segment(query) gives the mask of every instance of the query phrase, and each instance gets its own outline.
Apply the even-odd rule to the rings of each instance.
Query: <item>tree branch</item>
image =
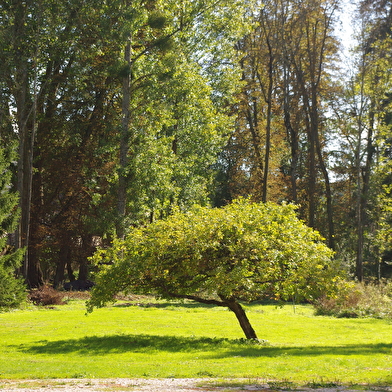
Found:
[[[176,294],[168,292],[167,294],[172,297],[175,298],[187,299],[195,301],[200,303],[214,305],[218,306],[227,307],[227,303],[220,301],[212,299],[206,299],[193,295],[188,295]]]

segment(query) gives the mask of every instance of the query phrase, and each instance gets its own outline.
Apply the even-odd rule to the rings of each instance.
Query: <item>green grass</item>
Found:
[[[310,306],[297,306],[295,314],[292,306],[282,307],[254,305],[247,307],[248,315],[260,338],[268,341],[268,345],[254,344],[242,340],[242,332],[233,314],[228,310],[189,303],[182,304],[158,303],[147,306],[131,306],[125,303],[98,310],[85,317],[84,301],[71,301],[68,305],[58,306],[52,309],[33,308],[0,314],[0,379],[147,377],[191,377],[242,378],[313,385],[366,383],[376,385],[392,385],[392,326],[390,321],[374,319],[336,319],[328,317],[315,317]]]

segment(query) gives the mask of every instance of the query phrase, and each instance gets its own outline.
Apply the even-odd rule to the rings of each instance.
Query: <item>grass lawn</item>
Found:
[[[392,385],[392,321],[372,319],[336,319],[328,317],[314,317],[311,306],[297,306],[295,310],[289,305],[279,308],[272,305],[257,305],[247,306],[248,316],[260,339],[265,339],[268,343],[264,345],[250,343],[242,340],[242,331],[233,314],[225,309],[190,303],[174,303],[158,302],[140,304],[120,302],[114,306],[96,310],[91,315],[85,316],[84,300],[72,300],[66,305],[50,308],[32,308],[0,314],[0,379],[46,378],[178,377],[256,378],[260,380],[274,380],[299,384],[355,384]]]

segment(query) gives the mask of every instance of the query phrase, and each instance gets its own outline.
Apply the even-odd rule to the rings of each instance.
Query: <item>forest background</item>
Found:
[[[222,206],[241,196],[257,201],[289,202],[299,205],[298,214],[308,225],[320,231],[344,268],[357,280],[389,278],[392,273],[391,214],[392,104],[392,0],[363,0],[353,3],[355,43],[347,65],[346,52],[340,38],[341,17],[346,11],[339,0],[229,0],[133,0],[89,1],[13,0],[0,3],[0,126],[2,179],[0,197],[1,229],[3,264],[22,258],[20,249],[24,249],[23,262],[17,273],[33,288],[48,282],[59,288],[65,281],[86,280],[94,273],[89,261],[96,248],[110,243],[114,236],[124,237],[128,227],[144,225],[169,215],[176,207],[185,211],[194,204]]]

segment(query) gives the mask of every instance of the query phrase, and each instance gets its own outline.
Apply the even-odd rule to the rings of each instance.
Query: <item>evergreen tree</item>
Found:
[[[18,307],[26,298],[25,288],[21,279],[15,277],[15,271],[21,264],[24,250],[20,249],[14,251],[11,246],[7,244],[8,240],[8,235],[15,229],[19,215],[17,211],[18,196],[11,188],[11,182],[12,172],[10,169],[10,163],[12,156],[9,152],[4,149],[0,149],[0,244],[0,308]]]

